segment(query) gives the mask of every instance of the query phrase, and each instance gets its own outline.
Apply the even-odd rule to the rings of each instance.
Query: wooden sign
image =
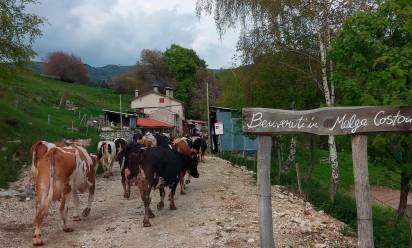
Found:
[[[243,108],[243,132],[259,134],[280,133],[311,133],[319,135],[346,135],[385,132],[412,132],[412,107],[386,106],[363,106],[359,107],[339,107],[323,108],[301,111],[294,111],[274,109],[258,108]]]

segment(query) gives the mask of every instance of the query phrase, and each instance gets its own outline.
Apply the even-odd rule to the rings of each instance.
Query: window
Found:
[[[164,103],[165,101],[165,99],[163,98],[159,98],[159,103]]]

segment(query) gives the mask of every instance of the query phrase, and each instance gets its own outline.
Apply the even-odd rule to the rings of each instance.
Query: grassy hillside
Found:
[[[0,187],[5,187],[7,183],[16,179],[20,170],[24,164],[29,165],[28,150],[33,142],[40,139],[52,141],[64,138],[92,138],[93,144],[89,149],[93,152],[94,145],[98,138],[98,133],[96,129],[80,126],[79,110],[83,118],[85,113],[88,117],[96,117],[101,114],[101,108],[118,109],[119,95],[112,90],[87,86],[74,83],[73,84],[46,78],[27,72],[20,71],[6,79],[0,79]],[[60,108],[59,104],[63,96],[80,108],[76,112]],[[122,106],[128,106],[128,97],[122,97]],[[72,120],[77,131],[71,132]],[[50,115],[50,125],[48,125],[48,115]]]

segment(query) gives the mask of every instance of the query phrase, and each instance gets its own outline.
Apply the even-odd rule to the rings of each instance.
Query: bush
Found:
[[[83,63],[80,58],[74,55],[70,55],[60,51],[54,52],[49,54],[46,60],[44,68],[44,73],[50,75],[58,76],[62,81],[73,83],[74,82],[86,83],[89,81],[87,68]]]

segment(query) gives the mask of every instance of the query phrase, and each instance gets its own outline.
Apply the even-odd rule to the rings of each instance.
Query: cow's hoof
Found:
[[[125,199],[129,199],[130,197],[130,191],[124,193],[124,197]]]
[[[171,203],[170,208],[170,210],[177,210],[176,206],[174,204],[172,205]]]
[[[189,184],[191,182],[188,178],[185,182],[185,184]]]
[[[75,230],[73,228],[69,227],[64,227],[63,230],[65,232],[72,232]]]
[[[81,221],[81,218],[78,216],[73,216],[73,221]]]
[[[104,178],[108,178],[109,177],[108,174],[104,174],[103,177]]]
[[[148,214],[149,218],[154,218],[155,216],[151,209],[149,209]]]
[[[143,221],[143,227],[151,227],[151,223],[148,221]]]
[[[162,210],[164,207],[164,202],[159,202],[157,205],[157,209],[160,210]]]
[[[44,244],[42,239],[41,236],[42,235],[34,235],[32,242],[33,246],[42,246]]]
[[[185,191],[181,191],[180,193],[181,195],[185,195],[187,193]]]
[[[84,209],[82,213],[83,216],[86,217],[90,214],[91,208],[88,207]]]

